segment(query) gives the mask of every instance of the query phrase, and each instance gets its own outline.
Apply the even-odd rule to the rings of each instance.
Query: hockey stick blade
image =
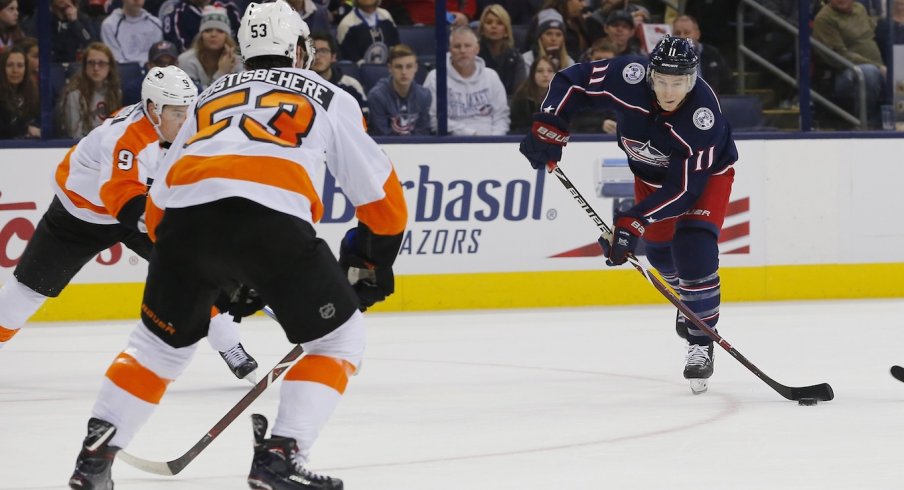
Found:
[[[245,410],[287,369],[302,355],[303,349],[301,345],[296,345],[240,400],[196,443],[183,455],[173,460],[165,462],[150,461],[133,455],[123,450],[117,451],[117,457],[132,466],[143,471],[154,474],[169,476],[178,474],[190,463]],[[263,311],[269,316],[275,320],[276,318],[271,309],[267,306]]]
[[[786,399],[795,401],[804,398],[814,398],[820,401],[831,401],[834,397],[834,393],[830,385],[826,383],[802,387],[789,387],[775,381],[753,364],[700,318],[664,283],[657,277],[648,271],[633,254],[628,254],[628,261],[640,273],[671,303],[692,323],[718,344],[749,370]],[[547,167],[548,173],[553,173],[607,239],[612,236],[612,230],[593,209],[590,204],[581,194],[555,161],[549,161]]]
[[[893,377],[899,381],[904,382],[904,367],[899,366],[895,365],[890,368],[890,372]]]

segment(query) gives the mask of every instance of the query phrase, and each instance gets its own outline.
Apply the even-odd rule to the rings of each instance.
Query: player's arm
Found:
[[[139,166],[139,154],[143,145],[135,138],[133,134],[128,131],[114,145],[111,156],[112,164],[108,175],[106,171],[101,173],[101,179],[106,178],[100,187],[100,197],[108,212],[124,225],[135,230],[144,231],[141,218],[145,210],[147,187],[141,180]]]

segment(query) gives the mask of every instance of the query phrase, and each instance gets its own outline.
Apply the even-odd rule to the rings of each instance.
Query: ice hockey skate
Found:
[[[712,377],[713,371],[714,358],[713,343],[702,345],[688,343],[687,355],[683,374],[685,378],[689,380],[691,389],[694,394],[701,394],[707,391],[708,387],[708,378]]]
[[[88,433],[84,440],[82,449],[77,458],[75,470],[69,480],[70,489],[93,490],[112,490],[114,486],[111,476],[111,466],[116,453],[120,448],[107,445],[117,431],[113,425],[105,421],[92,417],[88,422]]]
[[[259,414],[252,414],[252,423],[255,441],[254,448],[254,456],[248,479],[249,486],[254,489],[271,490],[340,490],[344,488],[342,481],[338,479],[316,474],[304,468],[298,456],[298,448],[295,440],[291,438],[273,436],[269,439],[265,439],[268,423],[266,418]]]
[[[239,343],[225,352],[221,351],[220,354],[230,369],[237,378],[246,380],[253,385],[258,382],[256,371],[258,364],[254,358],[245,351],[241,343]]]

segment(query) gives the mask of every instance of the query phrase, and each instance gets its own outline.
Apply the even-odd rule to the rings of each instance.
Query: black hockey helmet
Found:
[[[662,74],[673,75],[690,75],[696,73],[699,62],[699,58],[693,46],[692,42],[688,39],[666,35],[657,44],[650,54],[649,70]]]

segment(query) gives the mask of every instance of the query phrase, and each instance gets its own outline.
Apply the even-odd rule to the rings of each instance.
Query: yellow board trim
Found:
[[[421,275],[396,276],[396,293],[385,302],[375,307],[374,311],[415,311],[648,304],[665,303],[665,299],[632,268],[626,267],[591,271],[566,271]],[[898,280],[904,273],[904,263],[885,264],[816,265],[727,268],[721,270],[723,301],[765,301],[904,297],[904,281]],[[72,284],[58,298],[49,300],[31,320],[36,321],[55,321],[127,319],[138,318],[143,284]]]

